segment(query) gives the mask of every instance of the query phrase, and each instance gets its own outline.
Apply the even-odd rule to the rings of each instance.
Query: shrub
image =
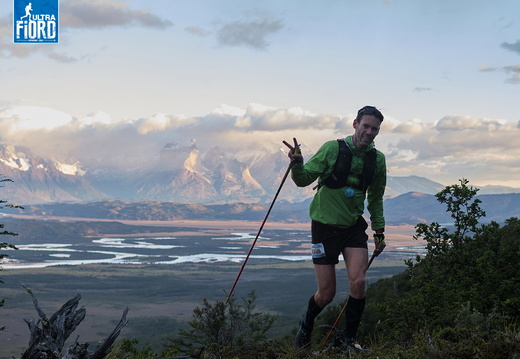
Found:
[[[515,218],[508,219],[503,227],[494,222],[479,227],[477,219],[485,214],[478,206],[479,200],[471,201],[478,191],[467,186],[467,180],[461,180],[461,184],[447,187],[437,195],[438,200],[446,204],[455,222],[453,233],[437,223],[416,225],[417,238],[425,238],[428,252],[425,258],[407,261],[408,270],[393,278],[379,281],[368,289],[366,318],[360,330],[365,336],[374,339],[384,351],[400,358],[507,358],[520,357],[518,321],[520,310],[520,272],[518,268],[518,258],[520,254],[520,221]]]
[[[256,296],[253,290],[247,297],[242,299],[243,305],[237,304],[233,296],[227,301],[218,300],[213,304],[209,302],[207,298],[203,299],[202,306],[194,309],[192,321],[188,322],[190,329],[179,329],[179,338],[171,338],[165,350],[165,355],[177,355],[181,353],[186,354],[197,350],[210,349],[216,351],[226,348],[241,348],[241,350],[249,350],[266,341],[268,332],[277,317],[264,313],[255,312],[255,304]]]

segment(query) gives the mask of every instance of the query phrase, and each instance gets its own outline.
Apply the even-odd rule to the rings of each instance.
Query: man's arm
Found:
[[[383,198],[386,186],[386,163],[384,155],[379,151],[376,166],[377,171],[374,180],[368,190],[368,205],[367,207],[370,213],[371,219],[371,226],[374,231],[374,245],[375,243],[374,255],[377,256],[383,251],[386,246],[384,233],[385,225],[383,206]]]
[[[293,163],[291,170],[291,177],[294,183],[299,187],[304,187],[309,185],[315,181],[318,177],[323,175],[325,177],[331,173],[339,151],[339,146],[336,141],[331,141],[327,142],[304,164],[301,152],[297,155],[292,153],[296,147],[296,138],[294,147],[284,141],[284,144],[289,147],[289,157]]]
[[[378,151],[376,167],[376,174],[374,179],[368,189],[367,201],[368,203],[367,208],[370,214],[371,224],[372,231],[373,230],[380,233],[384,232],[385,224],[383,205],[383,198],[386,186],[386,163],[384,155]]]

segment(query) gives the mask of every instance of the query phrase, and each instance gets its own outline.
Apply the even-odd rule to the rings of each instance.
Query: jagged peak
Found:
[[[242,172],[242,179],[246,184],[252,187],[262,191],[265,192],[265,191],[261,184],[252,176],[248,167],[245,167]]]
[[[183,164],[184,169],[194,172],[201,172],[203,169],[200,158],[200,154],[199,150],[192,150],[189,155],[186,159]]]

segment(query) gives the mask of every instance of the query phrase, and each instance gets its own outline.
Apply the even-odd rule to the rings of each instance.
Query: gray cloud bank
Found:
[[[502,47],[511,51],[516,52],[519,54],[520,54],[520,40],[518,40],[514,43],[502,43],[501,46]]]
[[[217,39],[220,44],[226,46],[246,46],[258,49],[265,49],[268,45],[266,38],[270,34],[275,33],[282,29],[283,25],[281,20],[271,19],[265,18],[265,19],[246,21],[248,22],[238,21],[226,24],[219,29],[217,33]]]
[[[92,28],[97,29],[114,26],[137,26],[164,29],[173,25],[169,20],[164,20],[146,10],[135,10],[131,9],[123,2],[100,0],[76,0],[72,1],[64,1],[60,7],[60,25],[69,28]]]
[[[188,146],[192,138],[197,140],[197,147],[204,151],[217,146],[227,153],[238,158],[257,152],[271,152],[285,149],[281,142],[296,137],[302,144],[302,152],[307,157],[316,151],[323,142],[351,134],[354,114],[343,117],[336,115],[310,113],[300,108],[279,109],[251,103],[246,109],[238,109],[223,105],[207,115],[199,117],[189,117],[177,115],[157,114],[150,117],[113,122],[107,114],[97,113],[78,119],[58,111],[29,108],[5,108],[0,111],[0,142],[28,147],[36,154],[52,157],[63,162],[78,160],[86,167],[97,167],[102,166],[134,169],[147,166],[157,159],[160,151],[167,143],[176,142],[183,146]],[[387,113],[380,135],[376,141],[377,147],[386,153],[390,176],[413,175],[438,178],[445,176],[457,178],[479,179],[485,181],[508,180],[519,177],[520,166],[519,123],[503,120],[451,115],[443,117],[434,123],[426,123],[418,119],[402,122]]]
[[[515,84],[520,84],[520,65],[508,65],[506,66],[500,66],[496,67],[490,66],[481,66],[480,71],[483,72],[501,72],[506,73],[507,77],[505,81],[506,83]],[[520,40],[513,43],[509,43],[505,42],[500,45],[501,48],[520,54]]]

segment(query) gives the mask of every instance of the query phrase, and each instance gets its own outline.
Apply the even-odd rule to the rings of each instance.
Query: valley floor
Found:
[[[140,338],[140,343],[148,343],[159,351],[161,346],[191,319],[193,309],[201,304],[203,297],[211,301],[224,300],[241,266],[241,262],[216,262],[212,263],[188,263],[168,265],[124,265],[96,264],[72,266],[53,266],[44,268],[4,269],[0,274],[2,280],[0,297],[6,300],[4,307],[0,308],[0,326],[7,326],[6,331],[0,332],[0,358],[20,357],[29,340],[29,331],[23,318],[33,319],[36,315],[30,296],[25,292],[22,283],[32,289],[48,317],[78,292],[83,296],[80,305],[86,306],[88,315],[68,341],[74,340],[79,334],[79,342],[91,342],[91,349],[112,330],[121,316],[125,307],[129,307],[129,323],[119,338]],[[248,262],[235,290],[236,299],[244,297],[252,290],[257,294],[257,310],[279,315],[271,333],[274,338],[290,333],[294,329],[310,295],[315,291],[314,270],[310,261],[289,262],[276,259],[263,260],[252,258]],[[135,237],[179,235],[197,237],[204,236],[227,235],[238,231],[256,233],[261,223],[248,222],[176,221],[172,222],[124,221],[126,225],[135,226],[160,227],[161,232],[144,230],[140,233],[109,233],[102,237]],[[406,268],[402,259],[381,255],[372,265],[367,275],[370,283],[401,272]],[[387,228],[388,250],[398,253],[400,248],[420,247],[421,243],[412,239],[413,226]],[[267,223],[263,231],[303,231],[308,227],[308,223]],[[348,296],[346,285],[339,284],[336,302],[340,302]],[[346,274],[342,266],[338,266],[338,283],[346,283]],[[164,230],[171,225],[173,231]]]

